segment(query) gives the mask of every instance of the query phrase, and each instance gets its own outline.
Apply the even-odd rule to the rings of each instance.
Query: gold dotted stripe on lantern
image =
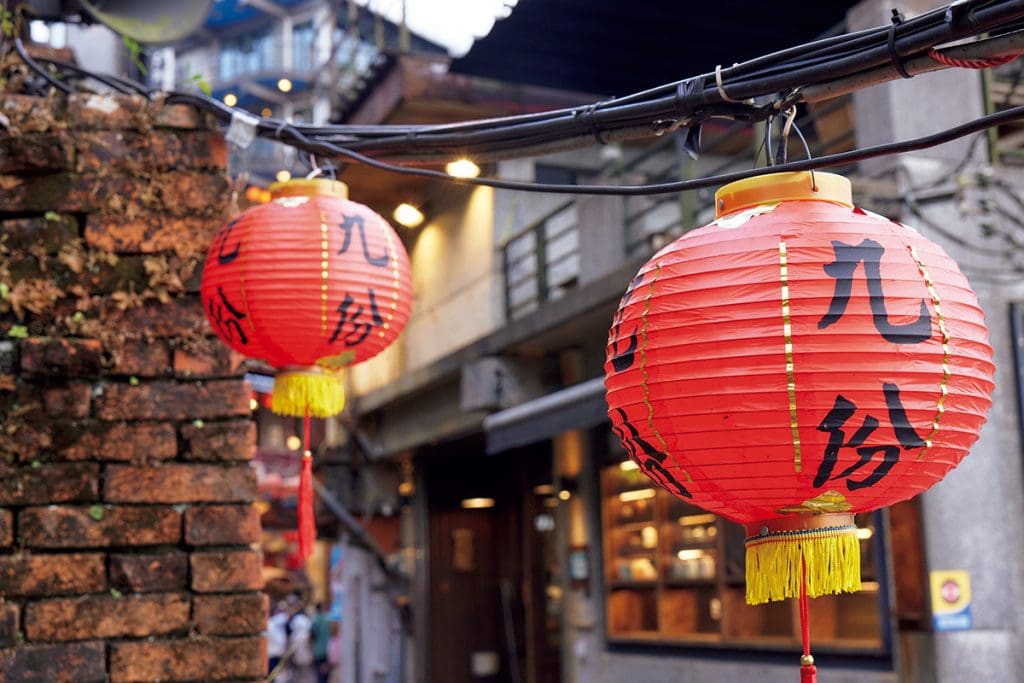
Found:
[[[255,333],[255,329],[248,305],[248,301],[246,293],[245,278],[246,269],[245,264],[246,243],[244,239],[240,239],[239,257],[240,283],[240,293],[245,317],[251,332]],[[248,231],[252,232],[252,226],[248,225]],[[249,237],[247,232],[246,237]]]
[[[789,285],[788,280],[788,258],[786,245],[784,241],[779,241],[779,263],[784,341],[790,421],[794,452],[794,467],[796,472],[802,472],[802,452],[797,417],[797,410],[795,388],[795,366],[793,356],[793,348]]]
[[[662,267],[659,263],[654,277],[651,281],[644,303],[641,328],[640,363],[640,368],[642,379],[643,402],[648,412],[647,421],[648,427],[657,439],[660,445],[660,450],[667,457],[671,457],[668,451],[667,443],[654,424],[654,409],[650,399],[650,391],[648,383],[649,377],[646,366],[646,351],[648,340],[647,331],[651,299],[654,293],[655,285],[661,274]],[[694,481],[687,471],[681,470],[682,474],[686,477],[688,481]]]
[[[327,219],[324,211],[320,209],[321,256],[321,335],[327,337],[328,282],[329,272],[329,244]]]
[[[945,318],[942,312],[940,301],[935,285],[927,269],[913,246],[908,246],[909,251],[925,281],[935,311],[942,342],[943,359],[942,364],[942,378],[940,382],[936,413],[932,423],[932,430],[925,439],[925,447],[916,459],[921,460],[932,446],[934,437],[939,430],[940,421],[944,413],[944,405],[948,392],[948,383],[951,375],[950,364],[950,338],[945,323]]]
[[[397,253],[393,238],[393,232],[386,223],[381,222],[380,227],[386,239],[388,252],[392,270],[392,300],[388,311],[385,316],[385,321],[381,329],[378,333],[379,337],[384,338],[384,331],[389,329],[390,323],[394,316],[398,306],[400,272],[398,264]]]

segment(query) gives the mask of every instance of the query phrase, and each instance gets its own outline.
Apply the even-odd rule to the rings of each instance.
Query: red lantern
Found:
[[[341,411],[345,403],[340,369],[373,357],[394,341],[408,320],[411,303],[411,278],[408,258],[401,241],[385,220],[364,206],[347,200],[347,186],[331,179],[291,180],[271,186],[272,202],[251,207],[226,225],[210,245],[202,281],[202,303],[214,330],[229,346],[251,358],[261,359],[278,369],[270,408],[280,414],[307,418],[299,504],[301,553],[308,558],[315,532],[312,519],[312,468],[308,440],[308,416],[327,417]]]
[[[830,174],[789,173],[768,175],[727,185],[716,194],[717,221],[676,239],[643,266],[623,297],[610,333],[605,371],[609,413],[613,427],[636,462],[655,482],[685,500],[747,527],[747,602],[752,603],[860,589],[859,548],[852,516],[912,497],[934,485],[969,452],[990,408],[994,369],[984,316],[965,277],[941,248],[908,227],[853,207],[849,180]]]

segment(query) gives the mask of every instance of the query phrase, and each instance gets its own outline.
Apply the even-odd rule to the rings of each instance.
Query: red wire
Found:
[[[802,577],[800,589],[799,606],[801,629],[801,635],[804,655],[810,655],[809,613],[807,592],[806,587],[806,561],[802,556]]]
[[[305,412],[303,431],[303,451],[304,453],[310,450],[310,421],[309,408],[307,404]]]
[[[932,59],[950,67],[977,69],[984,69],[999,66],[1010,62],[1018,58],[1024,52],[1020,52],[1003,56],[984,59],[956,59],[943,54],[937,50],[931,49],[928,54]]]

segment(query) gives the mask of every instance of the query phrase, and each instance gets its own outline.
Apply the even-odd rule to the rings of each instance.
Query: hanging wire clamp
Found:
[[[715,67],[715,77],[716,87],[721,100],[730,103],[751,105],[754,103],[753,98],[746,100],[738,100],[728,95],[725,91],[721,72],[722,68],[720,64]]]
[[[903,16],[897,9],[893,8],[891,18],[892,22],[889,28],[888,35],[888,48],[890,59],[894,67],[903,79],[908,79],[912,77],[910,73],[906,70],[901,57],[897,53],[895,45],[895,29],[902,24],[904,20]]]
[[[315,154],[311,153],[309,156],[311,171],[306,177],[307,180],[315,178],[323,174],[324,171],[317,163]]]
[[[225,137],[227,141],[242,149],[248,148],[256,137],[258,125],[260,120],[255,116],[241,110],[233,109],[231,115],[230,123]]]
[[[599,144],[606,145],[608,141],[605,137],[605,133],[598,128],[595,118],[595,113],[597,108],[601,103],[594,103],[581,110],[575,110],[574,116],[580,124],[582,129],[590,133]]]

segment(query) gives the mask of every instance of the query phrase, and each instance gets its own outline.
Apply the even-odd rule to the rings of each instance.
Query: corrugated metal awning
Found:
[[[482,423],[486,438],[486,453],[493,454],[550,438],[564,431],[593,427],[607,421],[607,408],[605,397],[604,377],[598,377],[549,394],[539,398],[487,416]]]

